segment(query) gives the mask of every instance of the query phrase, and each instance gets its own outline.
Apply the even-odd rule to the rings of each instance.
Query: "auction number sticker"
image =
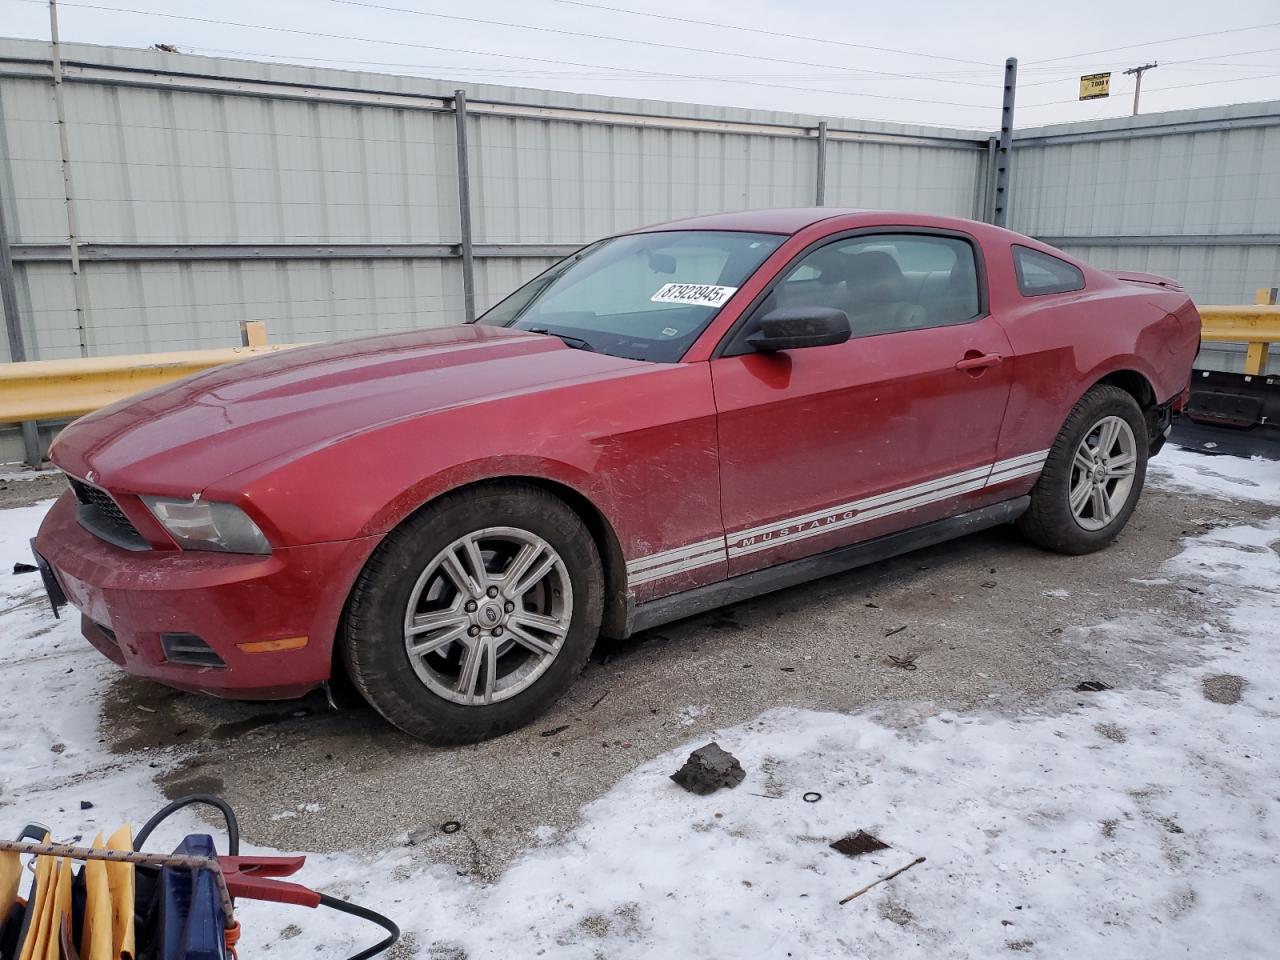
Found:
[[[736,287],[691,283],[667,283],[651,297],[651,302],[691,304],[720,307],[737,291]]]

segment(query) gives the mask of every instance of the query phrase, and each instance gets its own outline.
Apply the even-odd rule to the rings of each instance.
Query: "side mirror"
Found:
[[[812,306],[775,309],[761,318],[758,331],[747,338],[747,342],[758,352],[772,352],[845,343],[851,336],[851,329],[846,312],[836,309]]]

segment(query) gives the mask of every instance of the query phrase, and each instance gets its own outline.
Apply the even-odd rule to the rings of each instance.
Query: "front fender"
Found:
[[[722,534],[714,404],[708,364],[656,365],[637,375],[605,382],[575,384],[436,411],[344,438],[277,465],[264,475],[231,477],[219,488],[205,491],[210,498],[233,500],[264,522],[283,546],[385,534],[426,502],[463,485],[491,478],[521,476],[563,485],[591,503],[614,529],[621,552],[629,559]]]
[[[452,465],[432,475],[414,482],[370,517],[360,535],[382,535],[393,529],[414,512],[442,495],[469,485],[490,480],[517,479],[550,482],[570,489],[592,503],[612,526],[612,520],[600,505],[594,502],[591,495],[591,475],[579,467],[562,461],[525,455],[494,456]]]

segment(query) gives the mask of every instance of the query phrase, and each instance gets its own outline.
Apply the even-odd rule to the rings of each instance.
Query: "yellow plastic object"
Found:
[[[55,865],[53,883],[53,902],[49,920],[48,938],[45,944],[43,954],[37,954],[37,960],[61,960],[64,927],[68,933],[72,920],[72,884],[73,864],[70,859],[60,858]]]
[[[72,865],[68,859],[45,856],[36,857],[35,888],[32,920],[22,943],[19,960],[60,960],[63,924],[71,921],[71,887]]]
[[[39,935],[43,927],[43,920],[52,901],[50,882],[52,876],[53,858],[47,857],[37,857],[35,865],[35,877],[32,889],[33,893],[29,899],[28,909],[31,913],[31,922],[21,945],[19,960],[32,960],[36,955]]]
[[[106,862],[112,917],[112,960],[135,956],[135,937],[134,914],[135,884],[134,865],[126,862]],[[133,845],[131,827],[126,824],[113,833],[106,843],[108,849],[133,851]]]
[[[80,944],[80,960],[112,960],[113,936],[113,916],[107,862],[99,860],[87,860],[84,869],[86,895],[84,916]],[[100,832],[94,839],[92,846],[99,849],[102,845],[102,836]]]
[[[17,900],[22,870],[20,858],[18,852],[0,852],[0,918],[4,915]]]

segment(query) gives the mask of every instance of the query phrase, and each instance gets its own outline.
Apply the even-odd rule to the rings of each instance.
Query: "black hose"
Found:
[[[375,923],[387,931],[389,936],[375,945],[351,956],[346,960],[366,960],[384,951],[396,943],[400,936],[399,927],[387,917],[365,907],[336,898],[320,892],[320,905]]]
[[[240,841],[238,820],[231,806],[220,797],[204,794],[195,794],[176,799],[161,809],[146,822],[134,837],[134,851],[140,851],[151,834],[161,823],[179,809],[195,804],[203,804],[214,807],[222,813],[226,823],[228,838],[228,853],[232,856],[238,856],[240,847]]]

